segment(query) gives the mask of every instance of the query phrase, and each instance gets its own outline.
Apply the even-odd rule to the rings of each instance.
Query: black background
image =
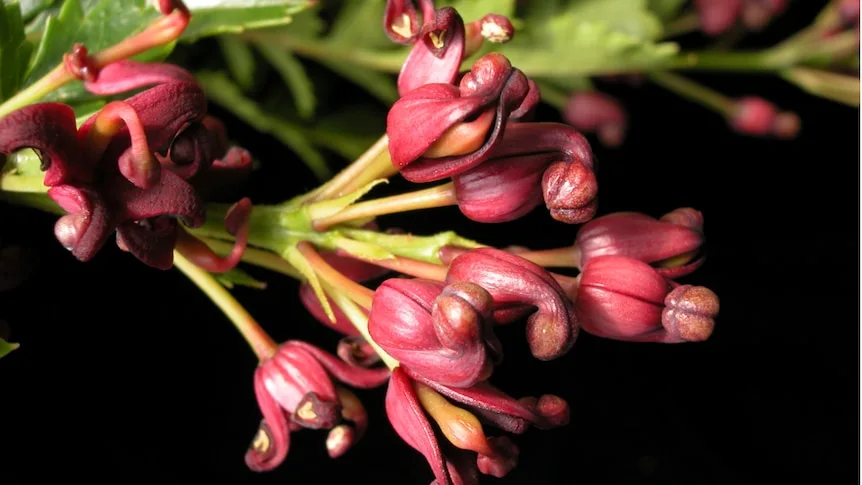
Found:
[[[731,133],[718,116],[648,83],[637,88],[616,84],[599,84],[626,104],[632,125],[624,148],[608,151],[592,140],[599,165],[600,214],[632,209],[656,216],[687,205],[705,213],[708,257],[706,265],[684,281],[711,287],[721,298],[721,312],[715,333],[707,343],[678,345],[636,344],[603,340],[582,333],[572,353],[554,362],[540,363],[529,358],[520,325],[501,330],[507,354],[493,381],[515,396],[553,393],[565,397],[574,409],[571,425],[552,431],[531,430],[516,439],[522,450],[519,466],[505,480],[485,479],[497,484],[628,483],[852,483],[858,471],[858,110],[806,95],[780,80],[759,75],[703,74],[694,77],[731,95],[759,94],[802,116],[803,133],[793,142],[748,138]],[[323,432],[294,432],[288,460],[276,472],[257,474],[247,471],[242,458],[260,420],[251,385],[256,359],[220,312],[179,271],[162,272],[145,267],[110,244],[91,263],[77,263],[51,236],[53,217],[6,205],[0,214],[3,241],[38,248],[40,261],[34,276],[20,287],[0,295],[2,315],[23,347],[0,362],[0,483],[48,483],[60,478],[120,482],[338,483],[428,484],[432,476],[422,457],[396,438],[383,413],[383,390],[358,391],[370,414],[370,433],[353,449],[335,462],[326,457]],[[492,244],[554,247],[571,243],[577,229],[555,222],[541,209],[516,222],[494,225],[472,224],[452,208],[382,218],[381,223],[424,234],[450,228]],[[338,337],[312,320],[298,302],[296,282],[252,268],[248,271],[270,283],[266,292],[240,288],[235,293],[276,339],[301,338],[331,349]],[[254,152],[264,166],[241,192],[259,203],[280,201],[315,185],[312,175],[278,142],[250,131],[223,111],[212,109],[229,124],[234,139]],[[748,45],[767,44],[808,22],[822,2],[796,2],[789,13]],[[338,84],[317,87],[325,103],[366,103],[367,95]],[[544,107],[539,117],[553,121],[557,113]],[[386,192],[406,189],[404,181],[385,187]]]

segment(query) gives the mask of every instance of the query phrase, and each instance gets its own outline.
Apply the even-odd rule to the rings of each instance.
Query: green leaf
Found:
[[[241,88],[245,91],[251,90],[254,85],[256,64],[252,50],[246,43],[233,36],[224,35],[218,37],[218,41],[229,71],[234,79]]]
[[[267,60],[279,73],[282,79],[290,90],[293,96],[297,112],[301,118],[308,119],[314,115],[316,101],[313,82],[308,76],[301,62],[290,52],[262,43],[256,43],[256,47]]]
[[[316,0],[185,0],[185,3],[192,13],[192,21],[180,40],[187,42],[192,42],[202,37],[224,34],[238,34],[247,30],[278,26],[291,23],[294,15],[316,4]],[[123,3],[116,0],[110,0],[119,3]]]
[[[518,33],[512,41],[502,46],[499,50],[509,57],[513,64],[530,76],[568,78],[659,67],[663,61],[671,58],[680,50],[677,44],[668,42],[656,43],[662,32],[661,21],[646,8],[646,0],[577,0],[564,5],[552,0],[530,3],[523,31]]]
[[[294,151],[306,165],[320,180],[327,180],[331,175],[322,154],[308,141],[301,127],[292,124],[267,113],[254,101],[244,96],[237,85],[229,80],[224,73],[216,72],[198,72],[196,76],[199,82],[204,88],[211,100],[229,111],[258,131],[272,135]]]
[[[238,285],[261,290],[266,289],[267,284],[254,278],[244,271],[238,268],[234,268],[226,272],[213,274],[214,278],[227,288],[231,289]]]
[[[688,0],[648,0],[648,8],[658,17],[664,21],[670,20],[676,17]]]
[[[1,358],[20,347],[20,344],[7,342],[0,337],[0,358]]]
[[[12,2],[7,4],[0,5],[0,102],[10,97],[16,93],[21,83],[23,76],[32,48],[30,44],[25,41],[24,25],[21,11],[17,2]]]

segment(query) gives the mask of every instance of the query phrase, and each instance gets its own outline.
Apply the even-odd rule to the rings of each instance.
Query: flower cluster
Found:
[[[511,435],[568,424],[572,411],[564,398],[551,394],[514,398],[490,382],[505,353],[495,333],[499,326],[524,324],[526,344],[535,360],[551,361],[571,352],[582,330],[597,337],[636,342],[673,343],[705,341],[712,334],[719,309],[719,298],[707,288],[679,282],[704,264],[704,215],[691,208],[679,208],[659,218],[627,211],[598,217],[597,181],[591,146],[578,129],[597,132],[603,143],[617,145],[625,135],[626,117],[618,103],[595,92],[571,98],[565,124],[530,121],[541,96],[537,84],[499,52],[486,53],[462,73],[460,66],[486,42],[510,41],[515,31],[509,19],[492,13],[468,23],[451,7],[436,8],[431,0],[387,0],[383,27],[392,41],[411,46],[398,78],[399,98],[388,111],[386,135],[353,165],[316,190],[276,206],[253,206],[247,197],[232,205],[215,227],[205,217],[220,209],[203,198],[251,165],[249,152],[229,145],[222,124],[207,114],[206,96],[195,77],[177,66],[120,59],[103,64],[78,45],[65,57],[64,72],[82,81],[89,92],[105,96],[143,90],[120,101],[112,101],[78,125],[71,106],[41,101],[0,117],[0,155],[31,147],[41,157],[47,195],[67,212],[56,222],[55,237],[81,261],[91,260],[114,232],[118,246],[154,268],[179,267],[225,311],[259,357],[253,383],[262,419],[244,459],[251,471],[274,470],[287,459],[291,433],[301,429],[328,430],[326,449],[332,458],[340,457],[366,433],[366,410],[350,388],[372,388],[387,384],[385,411],[398,436],[427,459],[438,485],[478,483],[479,475],[505,476],[516,466],[520,450]],[[370,216],[419,208],[427,195],[439,205],[456,205],[468,219],[486,224],[516,220],[544,203],[553,220],[581,225],[572,246],[546,250],[490,247],[455,236],[428,239],[379,231]],[[232,270],[243,259],[299,278],[299,298],[317,320],[343,335],[335,353],[293,338],[278,345],[210,274]],[[448,182],[419,196],[354,203],[380,179],[397,173],[414,183]],[[788,120],[754,102],[741,103],[734,122],[740,131],[788,133]],[[163,13],[188,12],[178,3],[160,0]],[[217,254],[209,237],[234,241]],[[579,270],[577,276],[552,272],[549,268]],[[751,1],[749,8],[767,8],[771,3]],[[374,290],[363,285],[385,278]],[[382,156],[386,167],[372,163]]]
[[[142,88],[148,88],[123,100],[110,102],[77,127],[74,110],[65,104],[49,102],[31,104],[0,119],[0,157],[24,148],[33,148],[41,159],[47,195],[68,213],[57,221],[54,235],[80,261],[91,260],[114,232],[119,247],[152,267],[166,269],[172,267],[174,247],[182,248],[215,270],[225,271],[238,262],[245,244],[240,237],[237,252],[226,262],[195,242],[181,227],[178,221],[189,227],[198,227],[205,222],[205,206],[198,194],[199,187],[211,187],[218,179],[207,177],[209,168],[242,172],[250,167],[250,154],[242,148],[228,146],[222,123],[206,114],[206,96],[190,72],[173,65],[120,60],[99,68],[89,56],[86,47],[79,44],[64,58],[67,71],[82,80],[87,91],[100,95],[115,95]],[[246,201],[237,205],[226,221],[231,234],[241,233],[248,218],[250,204]],[[185,6],[161,2],[166,14]]]

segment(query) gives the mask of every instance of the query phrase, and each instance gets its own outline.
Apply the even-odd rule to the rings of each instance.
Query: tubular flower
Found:
[[[445,179],[481,164],[500,140],[510,116],[523,116],[538,100],[535,84],[529,82],[521,71],[512,67],[508,60],[500,54],[492,53],[479,59],[461,80],[458,86],[442,83],[425,84],[407,93],[394,103],[387,116],[387,134],[390,140],[389,148],[393,163],[405,178],[414,182],[426,182]]]
[[[390,376],[387,368],[370,369],[351,366],[314,346],[300,341],[288,341],[281,345],[270,358],[262,362],[255,372],[254,384],[255,392],[263,418],[260,428],[245,457],[247,466],[256,472],[272,470],[284,461],[289,450],[290,432],[303,428],[331,430],[326,444],[331,457],[340,456],[365,430],[367,419],[364,409],[352,393],[337,386],[333,379],[358,388],[372,388],[383,384]],[[354,422],[353,427],[340,423],[342,418]]]
[[[718,299],[712,291],[701,287],[681,286],[672,291],[673,285],[646,263],[622,256],[597,256],[588,261],[583,270],[575,302],[575,307],[583,329],[596,336],[626,341],[675,343],[706,340],[712,332],[715,317],[718,312]]]
[[[490,294],[478,285],[463,282],[448,285],[435,281],[419,279],[388,279],[375,292],[368,323],[369,333],[378,345],[412,371],[449,386],[466,387],[490,376],[494,365],[502,356],[499,342],[492,331],[491,312],[492,300]]]
[[[627,130],[627,115],[619,101],[604,93],[592,91],[586,91],[573,94],[569,99],[563,113],[565,121],[580,131],[596,133],[602,144],[609,147],[616,147],[622,144]]]
[[[465,56],[465,30],[463,21],[459,14],[452,7],[445,7],[435,11],[433,15],[427,18],[408,57],[403,64],[398,77],[398,86],[399,94],[403,96],[420,86],[431,83],[454,84],[459,68]]]
[[[174,66],[120,61],[97,72],[88,69],[87,88],[101,94],[114,94],[127,90],[161,83],[123,101],[113,101],[77,128],[72,108],[58,103],[41,103],[27,106],[0,119],[0,155],[24,148],[34,148],[41,157],[48,193],[69,214],[60,218],[55,227],[56,236],[79,260],[87,261],[95,255],[115,230],[119,246],[150,266],[166,270],[172,266],[172,251],[178,236],[177,217],[192,228],[204,223],[204,207],[195,189],[187,180],[206,168],[221,154],[211,148],[224,143],[204,125],[206,101],[203,91],[188,73]]]
[[[472,219],[484,222],[500,222],[512,220],[529,212],[543,200],[554,219],[569,223],[585,222],[594,216],[597,206],[597,182],[595,177],[592,152],[586,139],[571,127],[556,123],[517,123],[509,125],[502,139],[481,165],[452,177],[459,206],[462,212]]]
[[[702,213],[690,208],[679,208],[665,215],[659,220],[645,214],[630,212],[619,212],[597,218],[582,226],[578,232],[575,243],[580,252],[580,266],[584,267],[592,258],[607,255],[616,255],[629,257],[653,265],[658,273],[667,278],[676,278],[689,274],[702,265],[705,258],[699,252],[704,242]]]
[[[467,251],[452,259],[446,278],[446,283],[465,282],[475,283],[489,292],[493,299],[495,308],[518,307],[528,306],[537,309],[527,319],[527,340],[533,356],[541,360],[550,360],[562,356],[570,350],[577,337],[579,325],[572,303],[558,283],[544,268],[508,252],[492,248],[480,248]]]

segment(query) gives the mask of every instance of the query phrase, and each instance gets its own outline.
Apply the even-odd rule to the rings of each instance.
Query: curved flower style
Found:
[[[578,334],[578,320],[571,302],[561,287],[544,268],[508,252],[492,248],[480,248],[467,251],[452,259],[445,279],[448,284],[459,282],[472,282],[487,290],[493,298],[495,308],[518,307],[533,307],[537,310],[527,318],[527,340],[533,356],[541,360],[551,360],[566,354],[574,344]]]
[[[667,278],[677,278],[691,273],[703,264],[705,256],[698,254],[704,242],[702,213],[690,208],[679,208],[657,219],[645,214],[630,212],[622,212],[606,215],[595,219],[582,226],[577,234],[575,244],[580,252],[580,264],[582,268],[593,258],[606,255],[616,255],[629,257],[652,265],[659,274]]]
[[[568,126],[556,123],[516,123],[508,126],[500,142],[480,165],[452,177],[460,210],[469,218],[483,222],[504,222],[520,217],[536,207],[543,199],[553,218],[565,223],[582,223],[593,217],[597,208],[597,183],[594,172],[593,155],[588,142],[580,133]]]
[[[405,178],[414,182],[426,182],[445,179],[481,164],[500,140],[509,118],[521,116],[532,108],[538,100],[535,84],[528,81],[521,71],[513,67],[502,54],[492,53],[479,59],[461,80],[459,86],[441,83],[426,84],[409,92],[394,103],[387,116],[387,134],[390,140],[389,148],[393,163]]]
[[[314,429],[331,429],[326,445],[331,457],[339,456],[361,437],[367,421],[364,409],[359,401],[349,391],[335,385],[332,378],[358,388],[372,388],[383,384],[389,377],[389,370],[385,368],[370,369],[351,366],[315,346],[299,341],[287,341],[279,347],[271,357],[260,364],[255,372],[255,392],[263,418],[260,428],[246,455],[246,463],[253,471],[266,471],[274,469],[284,461],[289,450],[290,432],[303,428]],[[339,424],[342,418],[352,421],[354,425]]]
[[[122,61],[110,65],[97,72],[87,70],[86,88],[100,94],[113,94],[162,82],[123,101],[112,102],[77,128],[71,107],[56,103],[41,103],[27,106],[0,119],[0,155],[24,148],[34,148],[43,160],[44,184],[51,188],[47,194],[70,214],[60,218],[55,227],[57,237],[79,260],[86,261],[93,257],[116,229],[118,245],[152,267],[166,269],[172,266],[172,251],[178,236],[177,217],[192,228],[204,223],[204,207],[194,188],[187,180],[208,167],[220,154],[212,148],[226,145],[205,123],[206,101],[203,91],[189,73],[175,66]]]
[[[575,306],[582,328],[589,333],[601,337],[627,341],[675,343],[706,340],[712,332],[719,305],[717,296],[707,288],[684,285],[672,290],[674,285],[646,263],[623,256],[597,256],[588,261],[583,270],[575,302]]]
[[[491,327],[491,296],[480,286],[470,283],[456,283],[448,286],[436,281],[420,279],[388,279],[375,292],[368,323],[369,333],[377,344],[406,367],[417,373],[442,384],[459,387],[467,387],[490,376],[494,366],[502,356],[501,347]]]

